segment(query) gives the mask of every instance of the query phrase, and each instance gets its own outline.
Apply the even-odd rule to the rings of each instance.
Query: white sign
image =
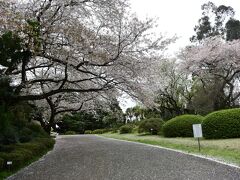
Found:
[[[201,124],[193,124],[193,133],[195,138],[199,138],[203,137],[202,132],[202,128]]]
[[[7,161],[7,165],[12,165],[12,161]]]

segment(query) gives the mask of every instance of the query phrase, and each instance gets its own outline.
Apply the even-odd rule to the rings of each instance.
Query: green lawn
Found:
[[[166,138],[159,136],[142,135],[134,134],[113,134],[107,133],[109,134],[102,134],[101,136],[112,138],[125,140],[160,146],[174,149],[181,150],[185,152],[212,157],[221,161],[223,161],[233,163],[239,166],[240,166],[240,138],[234,139],[209,140],[201,139],[201,151],[199,154],[198,149],[198,144],[196,139],[192,138]]]

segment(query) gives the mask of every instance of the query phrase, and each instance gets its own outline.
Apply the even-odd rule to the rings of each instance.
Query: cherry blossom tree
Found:
[[[54,115],[56,112],[51,104],[57,105],[67,101],[70,102],[77,93],[79,98],[79,105],[76,107],[81,107],[82,102],[88,99],[86,94],[97,93],[102,93],[116,89],[123,91],[136,96],[137,92],[142,92],[138,80],[142,78],[144,69],[151,63],[152,57],[160,57],[167,45],[172,42],[172,39],[167,39],[162,36],[156,38],[149,32],[154,26],[154,22],[151,18],[144,21],[139,20],[136,16],[130,13],[128,2],[125,0],[110,0],[106,1],[84,0],[80,1],[68,0],[31,0],[22,2],[16,1],[1,3],[1,12],[2,22],[0,33],[2,36],[6,36],[7,41],[3,41],[3,47],[6,47],[7,42],[15,40],[20,45],[17,47],[9,47],[13,50],[9,53],[6,48],[1,49],[2,54],[6,54],[0,60],[0,64],[4,66],[3,74],[9,77],[14,85],[15,94],[12,98],[17,101],[42,101],[48,104]]]
[[[239,103],[240,92],[239,89],[240,57],[239,49],[240,47],[240,40],[234,40],[230,42],[227,42],[221,39],[221,37],[211,37],[213,38],[208,38],[202,43],[198,45],[188,47],[183,50],[181,54],[182,64],[183,69],[184,69],[191,73],[191,75],[199,80],[206,92],[210,91],[210,86],[213,87],[214,93],[211,93],[212,95],[214,110],[229,107],[233,107],[240,104]]]

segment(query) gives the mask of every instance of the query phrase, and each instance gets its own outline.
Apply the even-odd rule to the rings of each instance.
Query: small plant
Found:
[[[163,126],[163,135],[166,137],[193,137],[193,132],[192,125],[194,124],[198,124],[202,123],[203,117],[198,115],[180,115],[182,116],[178,116],[166,122]]]
[[[149,118],[151,119],[147,119],[142,121],[141,122],[139,126],[138,131],[140,133],[148,133],[153,135],[160,134],[162,130],[162,127],[164,123],[164,121],[159,118]]]
[[[203,123],[203,134],[205,138],[210,139],[230,138],[239,138],[240,136],[240,108],[235,108],[237,109],[230,109],[226,110],[216,111],[207,115],[204,120]]]
[[[120,134],[122,134],[131,133],[133,130],[133,126],[131,125],[126,124],[126,125],[121,126],[119,130]]]

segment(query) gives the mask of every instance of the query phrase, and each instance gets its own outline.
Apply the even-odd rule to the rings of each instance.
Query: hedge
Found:
[[[0,172],[3,168],[4,164],[4,159],[2,158],[0,158]]]
[[[86,134],[92,134],[92,131],[91,130],[87,130],[83,133]]]
[[[203,123],[203,134],[205,138],[210,139],[232,138],[239,138],[240,136],[240,108],[234,108],[236,109],[231,109],[216,111],[207,115],[204,120]]]
[[[97,130],[93,130],[92,133],[93,134],[102,134],[110,131],[107,129],[95,129]]]
[[[63,134],[68,135],[75,135],[77,133],[74,131],[67,131]]]
[[[131,133],[133,130],[133,126],[128,124],[121,126],[119,129],[120,134],[124,134]]]
[[[22,167],[30,162],[36,158],[41,156],[47,152],[49,150],[53,148],[55,141],[54,139],[46,138],[38,138],[31,142],[26,143],[22,143],[11,145],[7,145],[1,146],[0,150],[0,169],[2,164],[2,170],[6,170],[8,169],[7,165],[7,161],[12,161],[11,170],[15,170]]]
[[[139,133],[145,133],[156,134],[154,135],[158,134],[161,134],[162,130],[162,127],[164,123],[164,121],[159,118],[149,118],[151,119],[147,119],[140,122],[138,130]]]
[[[193,130],[192,125],[194,124],[198,124],[202,123],[203,119],[203,117],[199,115],[182,115],[171,119],[172,120],[167,121],[163,126],[163,135],[166,137],[193,137]]]

